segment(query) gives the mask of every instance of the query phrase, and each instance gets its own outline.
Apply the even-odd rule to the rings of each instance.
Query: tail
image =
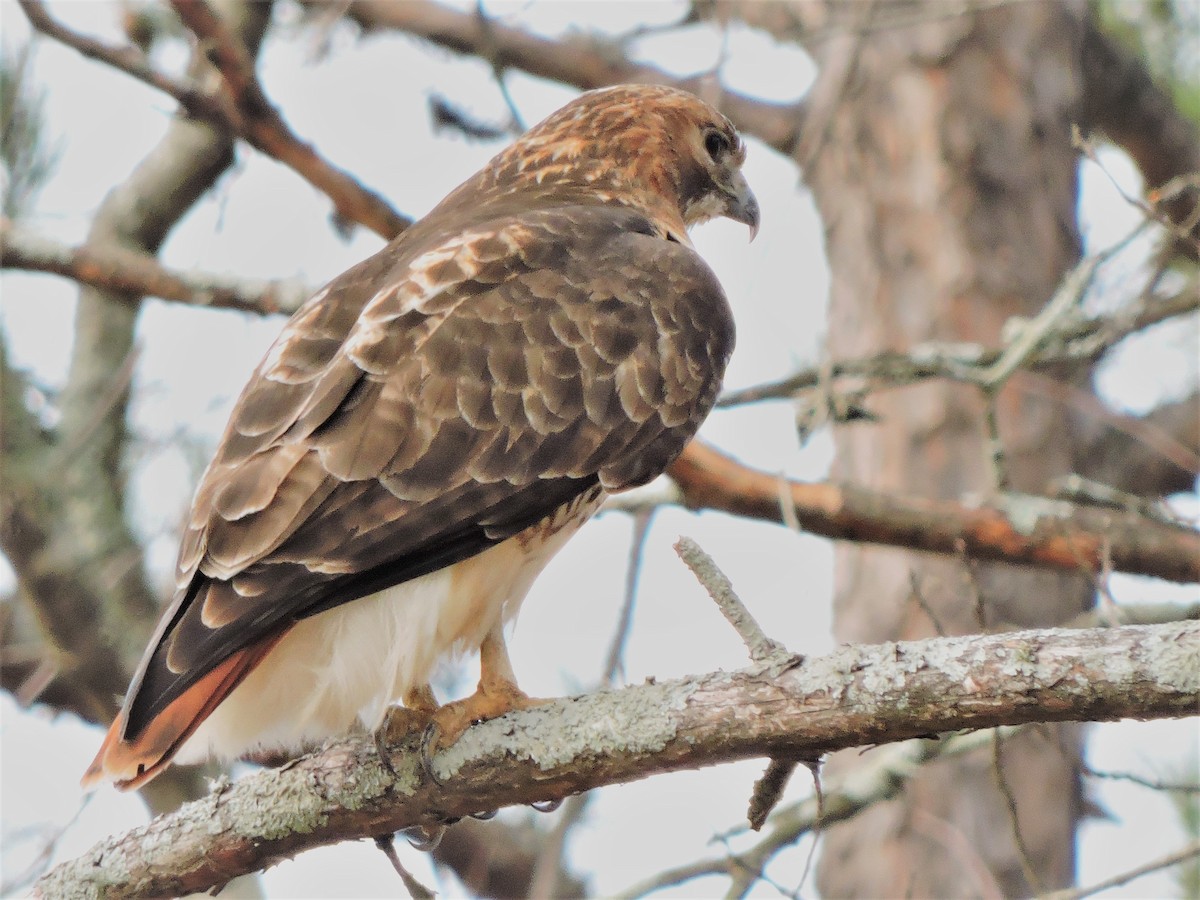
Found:
[[[153,718],[139,734],[130,738],[122,738],[128,703],[111,725],[95,758],[81,779],[81,786],[88,791],[108,781],[122,790],[138,788],[162,772],[184,743],[220,704],[265,657],[287,630],[238,651],[221,662]]]

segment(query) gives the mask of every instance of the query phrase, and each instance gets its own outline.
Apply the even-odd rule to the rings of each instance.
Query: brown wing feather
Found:
[[[131,759],[171,753],[215,705],[217,675],[304,617],[467,558],[535,523],[598,482],[613,491],[653,479],[681,450],[712,406],[732,343],[732,323],[722,290],[694,251],[662,239],[643,215],[616,207],[580,206],[551,209],[480,225],[467,233],[440,239],[421,226],[331,284],[291,320],[239,400],[221,447],[201,484],[180,556],[180,587],[139,669],[114,732],[137,750]]]

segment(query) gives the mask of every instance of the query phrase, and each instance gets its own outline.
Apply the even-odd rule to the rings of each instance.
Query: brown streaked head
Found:
[[[522,184],[527,191],[530,180],[554,190],[561,197],[563,187],[573,186],[611,202],[637,207],[669,223],[671,236],[679,239],[687,228],[717,217],[726,217],[749,226],[752,240],[759,227],[759,206],[741,171],[747,148],[730,121],[709,104],[684,90],[656,85],[621,85],[585,93],[531,129],[492,162],[481,176],[493,186]]]

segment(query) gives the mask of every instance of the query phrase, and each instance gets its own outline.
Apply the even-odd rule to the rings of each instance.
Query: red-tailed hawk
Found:
[[[448,742],[467,726],[529,702],[516,686],[502,634],[538,573],[608,494],[648,482],[680,453],[713,405],[734,340],[733,320],[718,280],[693,249],[686,228],[719,215],[758,227],[758,206],[740,171],[746,150],[728,119],[694,96],[665,87],[623,86],[586,93],[528,132],[386,247],[321,290],[289,321],[244,390],[196,495],[178,559],[177,587],[85,782],[138,786],[171,762],[302,747],[362,727],[377,727],[395,700],[431,716]],[[427,682],[439,658],[480,650],[480,687],[472,697],[437,709]]]

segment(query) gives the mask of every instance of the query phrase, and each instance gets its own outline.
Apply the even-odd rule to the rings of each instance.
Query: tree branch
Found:
[[[227,125],[224,112],[215,100],[196,85],[174,79],[154,69],[144,53],[136,47],[110,45],[75,31],[59,22],[51,16],[41,0],[17,0],[33,29],[75,50],[83,56],[116,69],[173,98],[192,116],[208,120],[220,125]]]
[[[806,531],[832,538],[890,545],[945,554],[964,552],[974,558],[1095,573],[1102,570],[1108,552],[1114,569],[1179,582],[1200,581],[1200,533],[1112,508],[1087,506],[1032,495],[1002,494],[978,505],[895,495],[850,485],[799,482],[748,467],[700,441],[693,441],[667,472],[680,487],[679,503],[693,509],[717,509],[737,515],[777,522],[785,521],[780,499],[793,503],[797,520]]]
[[[890,386],[908,385],[936,377],[977,384],[981,373],[997,363],[1008,345],[994,350],[976,344],[929,343],[914,347],[906,353],[887,352],[868,357],[835,362],[826,367],[809,367],[779,381],[723,394],[718,402],[720,407],[730,407],[763,400],[792,398],[802,391],[817,388],[830,379],[855,378],[881,382]],[[1158,323],[1200,310],[1200,297],[1196,283],[1190,283],[1171,296],[1132,305],[1116,313],[1082,319],[1069,318],[1025,360],[1024,367],[1034,369],[1070,363],[1094,361],[1126,337]]]
[[[173,0],[172,5],[183,22],[209,50],[212,61],[223,76],[230,103],[229,119],[238,134],[258,150],[290,167],[332,200],[339,220],[363,224],[386,240],[392,239],[411,224],[411,219],[394,210],[383,196],[361,185],[353,176],[322,158],[311,145],[295,135],[265,94],[250,56],[242,43],[221,21],[204,0]]]
[[[217,274],[173,270],[162,265],[154,257],[114,244],[89,244],[73,247],[47,239],[6,218],[0,218],[0,264],[3,268],[54,273],[101,290],[129,297],[151,296],[196,306],[234,309],[258,314],[293,313],[312,293],[312,288],[295,281],[239,279]]]
[[[771,678],[756,667],[566,699],[479,725],[432,761],[442,786],[423,776],[416,740],[391,747],[395,778],[382,767],[371,738],[351,738],[276,770],[261,772],[128,833],[105,840],[78,859],[59,866],[37,883],[37,897],[149,897],[205,890],[314,846],[386,834],[408,826],[431,825],[500,806],[556,799],[604,785],[633,781],[659,773],[769,755],[815,755],[841,748],[896,741],[930,733],[1042,721],[1104,721],[1129,717],[1146,719],[1192,715],[1200,702],[1200,669],[1195,665],[1200,622],[1081,631],[1052,630],[847,647]]]
[[[1143,876],[1178,864],[1200,856],[1200,840],[1193,840],[1183,847],[1112,877],[1086,887],[1057,891],[1043,895],[1043,900],[1079,900],[1125,884]]]
[[[230,90],[225,94],[192,82],[175,80],[153,69],[143,53],[134,47],[111,46],[81,34],[55,21],[39,0],[19,0],[33,28],[77,51],[86,57],[107,64],[172,97],[191,115],[245,140],[256,149],[286,165],[333,201],[339,222],[358,222],[388,240],[411,224],[411,220],[393,209],[382,196],[360,184],[353,176],[324,159],[313,146],[297,137],[266,97],[244,45],[220,20],[203,0],[179,0],[175,10],[202,42],[207,42]]]
[[[345,14],[367,32],[384,29],[410,34],[460,54],[475,55],[487,61],[499,72],[509,67],[585,90],[626,82],[639,82],[674,85],[709,98],[743,132],[751,134],[784,154],[790,154],[796,145],[804,114],[804,104],[771,104],[722,88],[716,97],[704,77],[677,78],[660,69],[631,62],[617,43],[579,35],[561,40],[547,39],[472,13],[458,11],[429,0],[407,0],[403,4],[382,0],[355,0],[346,4]]]
[[[762,873],[772,858],[785,848],[796,843],[806,834],[852,818],[875,803],[898,797],[913,777],[932,761],[960,756],[991,744],[995,732],[989,729],[953,734],[947,738],[911,740],[876,749],[863,766],[846,772],[831,783],[822,783],[820,802],[815,795],[777,810],[769,817],[766,834],[750,848],[723,857],[703,859],[659,872],[615,895],[622,900],[631,900],[664,888],[711,875],[726,875],[746,889]],[[720,836],[726,839],[745,830],[744,826]]]

